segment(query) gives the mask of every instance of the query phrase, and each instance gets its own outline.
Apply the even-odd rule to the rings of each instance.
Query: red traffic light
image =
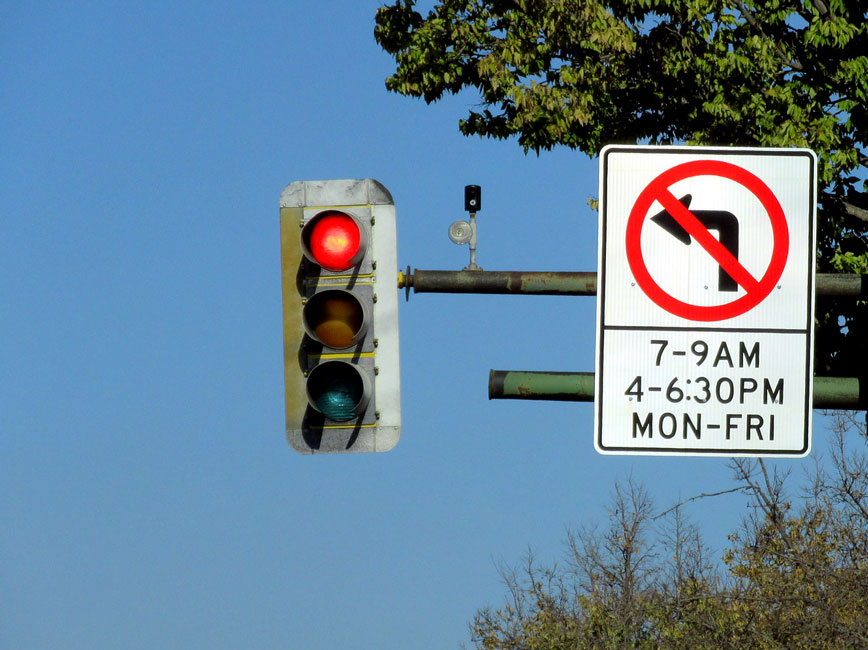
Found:
[[[330,211],[319,215],[309,222],[302,234],[304,245],[310,259],[329,271],[344,271],[359,262],[364,255],[366,247],[361,228],[354,218],[344,212]]]
[[[398,343],[396,220],[394,204],[388,190],[373,179],[349,179],[343,180],[301,181],[285,186],[280,199],[286,434],[291,447],[301,453],[384,452],[394,447],[401,435],[399,347]]]

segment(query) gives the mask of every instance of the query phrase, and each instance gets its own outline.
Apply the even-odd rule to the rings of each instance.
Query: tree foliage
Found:
[[[569,535],[565,563],[541,569],[531,557],[522,569],[503,571],[510,596],[504,606],[477,611],[472,626],[472,641],[477,650],[688,650],[841,650],[868,647],[868,458],[862,450],[847,449],[843,423],[835,434],[830,470],[817,470],[804,495],[788,498],[785,477],[771,471],[763,462],[734,462],[735,489],[748,497],[747,515],[739,529],[731,535],[722,564],[712,562],[696,527],[685,519],[682,505],[659,514],[644,489],[632,483],[617,488],[609,510],[608,527],[601,531],[585,528]]]
[[[866,139],[868,132],[868,2],[864,0],[440,0],[425,17],[415,9],[415,0],[399,0],[377,11],[375,39],[396,61],[396,72],[386,80],[387,89],[431,102],[469,88],[478,94],[482,103],[458,123],[463,134],[503,138],[515,136],[525,150],[541,151],[561,144],[594,155],[607,143],[676,143],[810,148],[819,155],[819,272],[868,273],[868,201]],[[868,308],[850,300],[818,304],[817,370],[844,375],[857,372],[868,349]]]

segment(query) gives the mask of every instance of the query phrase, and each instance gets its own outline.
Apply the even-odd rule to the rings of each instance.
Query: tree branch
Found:
[[[803,71],[803,67],[801,63],[793,60],[789,58],[777,42],[770,38],[765,32],[757,19],[748,9],[741,0],[734,0],[741,14],[750,25],[763,37],[773,43],[775,49],[778,56],[784,64],[797,71]]]
[[[831,16],[832,18],[829,6],[822,0],[812,0],[812,4],[817,10],[820,16],[824,20],[828,20]]]
[[[732,493],[741,492],[743,493],[751,491],[747,486],[738,486],[738,487],[711,493],[702,493],[688,498],[675,504],[675,505],[653,517],[652,520],[656,520],[661,518],[675,510],[690,502],[704,498],[710,497],[714,497]]]
[[[848,215],[856,218],[864,222],[868,222],[868,210],[865,209],[848,202],[842,200],[840,203]]]

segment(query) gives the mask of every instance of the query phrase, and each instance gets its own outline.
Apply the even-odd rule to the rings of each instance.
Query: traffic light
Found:
[[[340,453],[390,450],[400,439],[400,401],[395,208],[389,191],[375,180],[295,181],[283,190],[280,201],[286,415],[287,440],[299,453]]]

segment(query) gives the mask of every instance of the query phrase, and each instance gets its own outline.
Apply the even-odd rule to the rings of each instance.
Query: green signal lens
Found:
[[[328,361],[316,367],[309,375],[307,385],[308,398],[312,406],[326,417],[337,422],[344,422],[354,419],[364,412],[370,398],[370,383],[365,374],[354,365],[340,361]]]
[[[367,325],[364,308],[358,298],[348,291],[335,289],[320,292],[311,297],[306,303],[303,316],[305,328],[309,335],[330,348],[345,349],[358,343],[364,336]]]
[[[331,419],[338,421],[348,421],[355,417],[354,409],[360,398],[359,386],[351,382],[338,379],[334,381],[319,394],[315,401],[317,409]]]

